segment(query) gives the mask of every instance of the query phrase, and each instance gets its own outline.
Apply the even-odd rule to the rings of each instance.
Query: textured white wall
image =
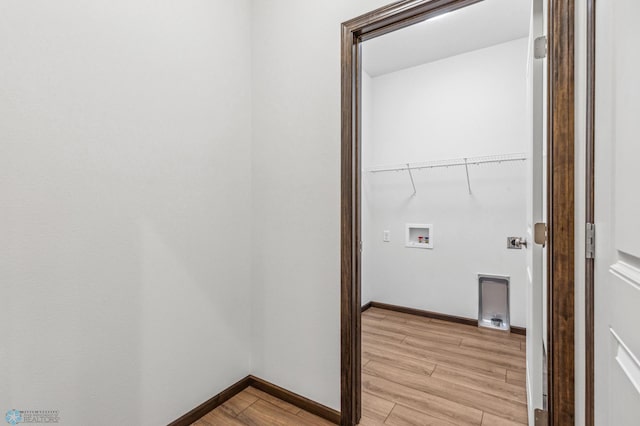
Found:
[[[0,409],[60,410],[61,425],[155,425],[168,423],[250,372],[250,263],[247,252],[249,243],[251,110],[250,81],[250,1],[211,1],[171,2],[109,0],[0,1],[0,234],[0,299],[3,303],[0,325]]]
[[[464,168],[437,169],[413,172],[418,193],[414,197],[408,173],[365,173],[363,216],[369,218],[363,239],[365,272],[363,283],[363,294],[371,295],[372,300],[477,319],[478,303],[477,273],[507,275],[511,277],[511,320],[514,325],[525,326],[525,285],[526,276],[525,251],[506,249],[506,237],[526,235],[525,163],[520,162],[469,167],[473,195],[469,196]],[[364,102],[371,105],[371,130],[363,136],[365,168],[372,166],[496,154],[527,152],[526,115],[526,75],[527,39],[524,38],[377,77],[371,80],[372,90],[363,94]],[[405,223],[428,223],[434,226],[433,250],[405,248]],[[391,242],[383,242],[383,230],[391,230]]]
[[[254,3],[252,24],[253,38],[253,135],[253,232],[254,370],[257,375],[324,404],[339,409],[340,393],[340,307],[340,23],[387,3],[387,0],[330,0],[318,2],[304,2],[297,0],[265,0]]]

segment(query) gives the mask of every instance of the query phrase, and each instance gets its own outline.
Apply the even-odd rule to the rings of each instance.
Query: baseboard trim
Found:
[[[511,333],[526,336],[526,328],[522,327],[515,326],[511,326]]]
[[[451,322],[474,326],[478,326],[478,321],[473,319],[462,317],[439,313],[435,312],[395,305],[372,301],[371,306],[373,307],[404,313]]]
[[[169,424],[168,426],[188,426],[195,422],[242,391],[251,385],[251,376],[247,376],[206,401]]]
[[[372,301],[365,305],[368,309],[372,307],[394,311],[413,315],[436,319],[456,323],[478,327],[478,320],[469,318],[456,316],[418,309]],[[511,326],[511,333],[515,334],[526,335],[526,329],[522,327]],[[363,305],[363,312],[365,310]]]
[[[372,302],[369,302],[367,303],[361,307],[361,312],[365,312],[367,310],[372,307]]]
[[[284,401],[294,405],[306,411],[323,418],[335,424],[340,424],[340,412],[337,411],[321,404],[264,380],[254,376],[249,376],[250,380],[250,386],[260,390]]]
[[[340,412],[332,409],[321,404],[252,375],[249,375],[242,379],[172,422],[167,426],[189,426],[248,387],[253,387],[300,408],[325,419],[335,424],[340,424]]]

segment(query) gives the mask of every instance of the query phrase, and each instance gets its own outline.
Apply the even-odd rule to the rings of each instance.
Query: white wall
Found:
[[[478,318],[478,272],[511,276],[511,320],[513,325],[525,326],[525,250],[507,250],[506,241],[507,236],[524,236],[526,232],[525,163],[519,162],[471,167],[469,171],[473,195],[469,195],[464,167],[413,172],[417,190],[415,197],[407,172],[364,173],[363,216],[370,218],[365,229],[363,258],[366,270],[363,281],[363,294],[371,296],[372,300],[471,318]],[[371,117],[363,116],[363,120],[373,122],[371,132],[363,132],[364,167],[494,154],[527,152],[526,115],[526,72],[527,42],[524,38],[377,77],[372,79],[372,97],[365,91],[362,98],[373,107]],[[434,226],[433,250],[405,248],[405,223],[428,223]],[[391,242],[383,242],[383,230],[391,230]]]
[[[253,336],[254,370],[257,375],[338,410],[340,403],[340,244],[340,23],[384,4],[389,0],[329,0],[318,2],[305,2],[297,0],[265,0],[254,3],[252,24],[253,38],[253,116],[253,232]]]
[[[59,409],[63,425],[155,425],[168,423],[250,372],[250,262],[246,251],[250,240],[250,157],[251,126],[249,1],[209,1],[171,2],[109,0],[0,1],[0,236],[0,299],[3,303],[0,325],[0,409]]]

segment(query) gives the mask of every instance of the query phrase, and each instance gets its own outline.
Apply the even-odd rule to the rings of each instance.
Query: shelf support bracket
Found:
[[[471,190],[469,174],[468,167],[468,163],[467,158],[464,158],[464,162],[465,166],[468,189],[469,195],[472,195],[472,190]]]
[[[412,174],[412,173],[409,162],[408,164],[407,162],[407,171],[408,171],[411,182],[413,188],[413,192],[412,196],[415,196],[417,192]]]

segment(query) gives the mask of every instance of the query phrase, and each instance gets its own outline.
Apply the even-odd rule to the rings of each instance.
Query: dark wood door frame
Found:
[[[549,135],[548,139],[549,165],[548,212],[549,248],[548,329],[549,425],[573,425],[575,417],[574,360],[574,227],[575,223],[574,190],[574,0],[549,0],[549,6]],[[363,41],[388,33],[438,15],[476,3],[482,0],[403,0],[365,14],[342,24],[341,59],[342,88],[341,179],[341,426],[357,425],[361,415],[360,310],[360,192],[361,144],[360,136],[361,56],[360,46]]]

